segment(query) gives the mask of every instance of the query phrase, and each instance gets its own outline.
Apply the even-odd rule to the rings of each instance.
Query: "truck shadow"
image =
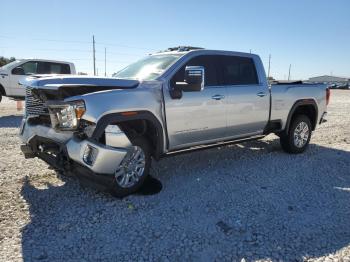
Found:
[[[41,260],[45,261],[68,260],[136,260],[140,254],[146,254],[146,260],[154,260],[167,258],[171,261],[192,261],[237,260],[243,258],[250,260],[264,259],[294,261],[323,256],[341,249],[350,243],[350,152],[319,146],[312,143],[306,153],[299,155],[289,155],[281,152],[277,140],[252,142],[178,156],[162,160],[153,167],[153,174],[163,183],[163,189],[159,194],[150,196],[131,196],[121,200],[87,189],[82,189],[74,178],[63,178],[65,182],[62,186],[49,186],[45,189],[38,189],[29,179],[24,182],[21,194],[28,204],[31,220],[22,230],[22,246],[24,261]]]
[[[7,116],[1,116],[0,119],[0,128],[16,128],[20,126],[23,116],[15,115],[11,115]]]

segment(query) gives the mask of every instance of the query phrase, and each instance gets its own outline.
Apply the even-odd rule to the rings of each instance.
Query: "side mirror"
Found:
[[[24,69],[23,68],[19,66],[20,67],[16,67],[12,70],[12,74],[15,75],[25,75]]]
[[[184,82],[177,82],[176,84],[178,88],[182,91],[187,92],[198,91],[202,91],[204,87],[204,80],[205,70],[203,66],[186,66],[185,71],[185,77]]]

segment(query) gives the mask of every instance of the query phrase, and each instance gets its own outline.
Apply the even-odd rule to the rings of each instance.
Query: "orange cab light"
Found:
[[[83,115],[85,112],[85,108],[79,107],[78,106],[75,110],[76,116],[79,120]]]

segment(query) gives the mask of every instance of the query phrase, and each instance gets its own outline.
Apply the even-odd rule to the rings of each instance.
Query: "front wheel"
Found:
[[[311,122],[309,118],[305,115],[299,115],[292,119],[289,130],[288,129],[288,134],[282,134],[280,137],[280,143],[283,150],[288,153],[296,154],[304,152],[309,144],[311,136],[312,130]]]
[[[132,147],[123,160],[116,168],[114,176],[114,181],[113,186],[111,192],[114,196],[119,197],[123,197],[136,192],[142,185],[147,177],[149,173],[151,162],[150,147],[148,142],[145,138],[141,137],[137,137],[132,140]]]

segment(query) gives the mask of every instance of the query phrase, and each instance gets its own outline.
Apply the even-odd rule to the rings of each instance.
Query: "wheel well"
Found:
[[[292,115],[291,121],[288,122],[290,123],[296,116],[300,115],[304,115],[308,116],[311,122],[312,128],[312,130],[315,130],[316,125],[317,121],[317,111],[314,105],[312,104],[309,104],[305,105],[301,105],[297,106]],[[289,124],[288,127],[289,129]]]
[[[162,137],[158,133],[157,127],[150,120],[140,119],[134,120],[117,122],[119,121],[110,123],[110,124],[118,126],[125,134],[128,138],[132,141],[134,137],[142,136],[148,140],[151,150],[151,155],[157,159],[160,157],[161,145],[159,138]],[[105,143],[104,139],[104,135],[101,135],[98,142]]]
[[[137,136],[142,136],[146,138],[148,140],[154,154],[156,153],[158,140],[158,136],[156,127],[155,127],[151,121],[142,119],[137,119],[139,120],[134,120],[118,123],[118,125],[121,129],[128,137],[130,139]]]
[[[161,124],[157,118],[151,113],[147,111],[138,111],[133,113],[132,115],[124,115],[121,113],[113,113],[103,116],[98,122],[90,138],[103,143],[104,136],[105,128],[109,125],[118,125],[121,130],[125,133],[129,140],[136,136],[143,136],[149,141],[151,149],[151,154],[157,161],[163,153],[164,149],[164,143],[168,141],[164,141],[163,128]]]
[[[6,93],[4,88],[0,83],[0,93],[1,95],[6,96]]]

